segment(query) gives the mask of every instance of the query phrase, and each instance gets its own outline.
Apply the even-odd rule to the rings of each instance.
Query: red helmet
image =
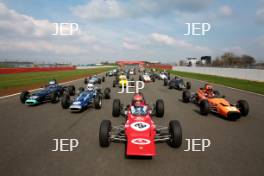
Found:
[[[142,105],[144,102],[144,98],[142,94],[138,93],[134,95],[132,101],[132,105],[135,106],[142,106]]]
[[[206,92],[210,92],[214,89],[213,88],[211,85],[207,84],[205,84],[205,88],[204,88]]]

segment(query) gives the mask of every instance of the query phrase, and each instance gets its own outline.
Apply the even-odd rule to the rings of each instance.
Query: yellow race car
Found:
[[[120,75],[119,78],[119,82],[118,82],[120,89],[122,86],[126,87],[128,82],[128,80],[126,76],[124,75]]]

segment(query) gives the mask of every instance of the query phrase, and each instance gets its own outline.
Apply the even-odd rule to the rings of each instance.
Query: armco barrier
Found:
[[[0,74],[9,74],[20,73],[33,72],[37,72],[54,71],[59,71],[70,70],[74,70],[77,68],[74,66],[68,66],[66,67],[39,67],[23,68],[0,68]]]
[[[260,81],[263,82],[264,80],[264,70],[258,69],[251,69],[233,68],[228,68],[210,67],[191,67],[179,66],[175,66],[174,65],[173,70],[177,71],[181,71],[188,72],[204,74],[213,75],[219,76],[226,77],[241,79],[256,81]]]

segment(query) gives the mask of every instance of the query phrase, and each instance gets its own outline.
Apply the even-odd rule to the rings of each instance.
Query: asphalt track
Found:
[[[216,175],[249,176],[257,176],[264,175],[264,109],[264,97],[249,93],[241,92],[220,86],[216,86],[231,102],[235,102],[239,99],[246,99],[250,106],[250,115],[235,121],[228,121],[211,114],[206,117],[199,115],[198,107],[192,104],[185,104],[181,102],[182,92],[164,87],[162,81],[146,84],[143,92],[148,103],[154,103],[157,98],[162,98],[165,102],[165,118],[154,118],[156,124],[167,126],[170,120],[176,119],[181,122],[183,133],[183,145],[178,149],[171,148],[165,143],[157,144],[157,156],[151,160],[137,159],[124,159],[124,144],[112,143],[109,148],[100,148],[98,138],[98,133],[101,120],[110,119],[113,125],[117,125],[125,121],[121,118],[113,118],[111,114],[113,98],[120,98],[125,105],[129,103],[132,95],[116,93],[121,89],[112,88],[112,78],[107,78],[102,87],[111,87],[111,100],[103,100],[103,109],[97,110],[92,108],[80,113],[72,113],[61,108],[60,103],[56,104],[47,103],[33,107],[28,107],[20,103],[17,96],[0,100],[0,176],[99,176],[103,175],[116,176],[133,176],[137,175],[152,176],[187,176],[191,175],[208,176]],[[71,138],[78,139],[80,143],[78,148],[71,152],[51,152],[55,147],[54,138]],[[203,152],[186,152],[187,145],[186,138],[209,138],[212,143],[210,148]],[[195,80],[191,80],[193,91],[204,84]],[[83,81],[77,81],[73,83],[77,87],[84,86]]]

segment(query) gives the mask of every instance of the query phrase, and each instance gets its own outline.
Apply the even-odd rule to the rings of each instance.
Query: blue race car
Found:
[[[91,106],[93,106],[97,109],[101,109],[102,105],[102,100],[103,98],[108,99],[110,99],[110,88],[105,88],[103,93],[102,93],[100,88],[98,88],[94,87],[94,85],[89,83],[86,90],[82,87],[79,88],[79,95],[72,100],[71,99],[69,94],[67,93],[64,94],[61,100],[61,105],[63,109],[67,109],[68,108],[73,112],[80,112],[85,109]]]
[[[89,83],[94,84],[102,84],[100,83],[105,81],[105,77],[104,76],[101,78],[95,75],[96,76],[89,77],[84,79],[84,83],[87,84]]]
[[[183,90],[184,89],[189,89],[191,88],[191,84],[190,82],[186,82],[185,84],[184,80],[176,76],[174,78],[169,81],[166,79],[164,79],[164,86],[167,86],[168,84],[168,88],[171,89]]]
[[[44,86],[40,91],[30,94],[29,91],[23,91],[20,95],[20,99],[21,103],[28,105],[36,105],[41,103],[51,101],[49,102],[55,103],[59,101],[59,97],[61,97],[66,90],[70,95],[74,95],[75,93],[75,88],[73,85],[67,86],[62,86],[58,85],[56,80],[51,80],[48,85]]]

